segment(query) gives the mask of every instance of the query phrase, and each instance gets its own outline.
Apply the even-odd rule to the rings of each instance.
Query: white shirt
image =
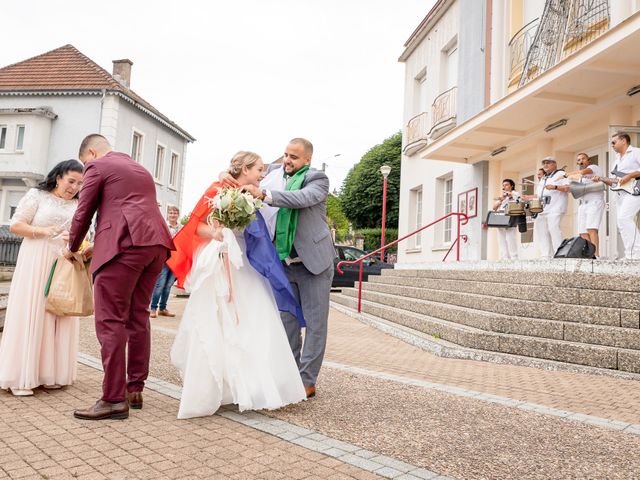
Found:
[[[561,170],[557,170],[549,176],[543,176],[538,185],[536,193],[539,198],[543,201],[544,209],[541,215],[550,214],[562,214],[566,212],[567,206],[567,193],[562,191],[553,189],[551,190],[545,189],[546,185],[564,185],[568,184],[568,180],[564,178],[565,171]]]
[[[618,171],[626,174],[631,172],[640,170],[640,149],[633,147],[629,145],[627,149],[623,155],[616,153],[616,166]]]
[[[260,184],[261,188],[268,191],[284,191],[285,189],[286,183],[283,166],[278,167],[280,168],[275,168],[264,177]],[[266,223],[272,239],[274,238],[275,232],[278,208],[269,205],[265,202],[264,206],[260,211]]]
[[[604,177],[602,169],[599,165],[592,164],[586,168],[592,169],[592,173],[583,175],[579,183],[585,184],[589,184],[593,183],[592,177],[597,176]],[[586,201],[593,200],[600,200],[604,199],[605,190],[597,192],[588,192],[581,198]]]
[[[501,210],[506,210],[507,206],[509,202],[518,200],[521,196],[520,192],[514,191],[510,191],[511,197],[506,197],[502,202],[499,208]]]

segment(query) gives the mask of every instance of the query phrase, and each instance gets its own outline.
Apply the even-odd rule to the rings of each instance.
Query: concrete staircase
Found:
[[[640,275],[612,273],[625,268],[609,268],[605,274],[582,271],[549,271],[539,265],[526,269],[486,269],[486,262],[475,266],[426,268],[415,270],[383,270],[381,276],[371,276],[368,283],[363,283],[362,312],[370,321],[401,330],[405,335],[415,335],[433,344],[473,351],[498,353],[485,359],[507,362],[510,356],[525,357],[623,372],[640,373]],[[357,308],[357,286],[332,295],[332,301],[353,311]]]

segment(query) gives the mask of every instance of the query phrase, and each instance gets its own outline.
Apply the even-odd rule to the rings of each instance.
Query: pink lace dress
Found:
[[[77,367],[76,360],[79,337],[79,321],[77,317],[58,317],[45,311],[44,289],[52,264],[64,246],[63,239],[35,239],[27,237],[23,239],[20,249],[10,289],[6,313],[4,330],[0,344],[0,388],[16,390],[32,389],[42,385],[71,385],[76,377]],[[77,206],[77,200],[65,200],[45,191],[31,188],[21,200],[10,223],[22,222],[39,227],[58,226],[68,229]]]

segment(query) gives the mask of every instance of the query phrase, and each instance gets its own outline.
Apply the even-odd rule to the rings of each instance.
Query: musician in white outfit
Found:
[[[640,232],[637,227],[636,222],[637,215],[640,210],[640,196],[635,196],[623,191],[617,191],[616,197],[617,225],[625,248],[624,259],[640,260]],[[614,170],[625,174],[617,180],[598,177],[594,177],[594,181],[603,180],[609,187],[615,184],[623,185],[633,181],[640,176],[640,149],[630,146],[630,136],[623,132],[618,132],[612,136],[612,147],[616,154],[616,160]]]
[[[506,228],[498,228],[498,233],[500,260],[518,259],[518,226]],[[515,182],[511,179],[504,179],[502,183],[502,194],[494,205],[494,210],[500,210],[505,211],[509,202],[518,200],[521,196],[519,192],[515,191]]]
[[[542,200],[544,211],[538,214],[534,223],[534,240],[537,245],[543,259],[552,258],[562,242],[562,235],[560,223],[563,215],[566,213],[567,205],[568,180],[566,179],[564,170],[558,169],[556,159],[552,157],[545,157],[542,161],[542,166],[545,172],[536,189],[536,195]]]
[[[593,243],[596,249],[595,256],[599,258],[599,229],[605,208],[605,191],[593,191],[585,193],[582,197],[578,199],[578,232],[581,237]],[[567,173],[564,177],[580,176],[580,183],[589,185],[594,183],[593,178],[602,178],[602,170],[600,166],[595,164],[591,164],[589,157],[586,153],[578,153],[576,162],[579,170]]]

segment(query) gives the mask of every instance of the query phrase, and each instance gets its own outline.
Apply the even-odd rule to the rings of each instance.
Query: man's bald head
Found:
[[[82,142],[79,151],[79,158],[82,163],[87,163],[105,155],[111,151],[111,147],[107,139],[103,136],[99,134],[89,134]]]

